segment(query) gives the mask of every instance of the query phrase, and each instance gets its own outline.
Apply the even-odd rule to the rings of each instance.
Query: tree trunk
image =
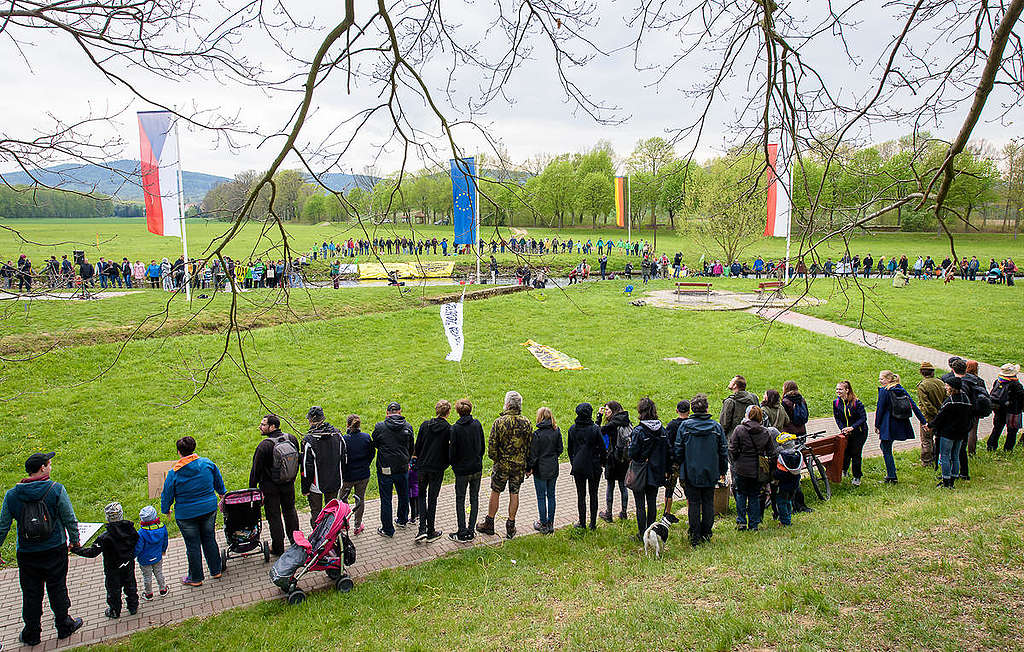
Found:
[[[675,230],[674,217],[674,210],[670,208],[668,211],[668,215],[670,223],[670,227],[673,231]]]

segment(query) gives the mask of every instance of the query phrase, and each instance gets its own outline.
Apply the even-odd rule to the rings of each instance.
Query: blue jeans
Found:
[[[775,499],[775,503],[778,513],[779,523],[785,526],[791,525],[792,519],[794,490],[784,490],[780,488],[773,489]]]
[[[534,475],[534,484],[537,497],[539,520],[542,524],[547,524],[553,522],[555,507],[555,488],[557,477],[547,480],[542,480]]]
[[[893,453],[893,440],[882,440],[880,443],[880,448],[882,452],[886,470],[886,478],[891,479],[896,479],[897,475]]]
[[[106,288],[107,286],[107,276],[104,274],[100,274],[99,277],[101,288]]]
[[[221,573],[221,559],[215,533],[217,512],[215,510],[205,515],[187,519],[175,519],[185,543],[188,568],[188,577],[190,581],[198,582],[204,579],[202,560],[204,556],[212,576]]]
[[[737,509],[737,524],[751,530],[757,530],[762,520],[763,514],[761,499],[761,485],[755,479],[735,477],[733,488]]]
[[[409,495],[408,472],[396,473],[385,475],[378,471],[377,475],[380,498],[380,507],[382,530],[389,535],[394,535],[394,524],[392,520],[392,503],[393,489],[398,495],[398,510],[397,521],[403,525],[408,522],[409,510]]]
[[[960,451],[964,443],[964,440],[954,440],[944,437],[940,437],[939,442],[939,463],[941,470],[941,477],[946,480],[960,476]]]

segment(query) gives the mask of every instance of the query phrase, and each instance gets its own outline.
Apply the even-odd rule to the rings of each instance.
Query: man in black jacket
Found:
[[[414,451],[413,429],[401,414],[401,405],[395,401],[387,405],[385,420],[377,423],[371,436],[371,441],[376,452],[376,463],[382,525],[377,532],[382,536],[393,537],[395,524],[403,528],[407,525],[409,512],[409,488],[408,481],[409,461]],[[396,520],[392,522],[392,496],[395,491],[398,495],[398,511]]]
[[[451,403],[442,398],[435,406],[435,418],[422,422],[415,443],[414,458],[419,480],[419,512],[421,516],[419,530],[415,540],[430,542],[438,540],[444,533],[434,528],[437,499],[445,471],[449,465],[449,450],[451,427],[447,419],[451,409]]]
[[[320,406],[312,406],[307,413],[309,428],[307,435],[303,438],[301,452],[302,494],[308,498],[311,512],[311,524],[315,524],[324,504],[338,497],[342,482],[341,471],[346,461],[346,446],[341,432],[325,420],[324,412]]]
[[[455,478],[456,508],[458,524],[458,532],[449,534],[451,540],[464,543],[471,542],[475,537],[475,531],[478,512],[479,492],[482,470],[482,458],[485,451],[485,442],[482,426],[479,421],[472,417],[472,403],[466,398],[457,401],[454,407],[460,418],[451,426],[449,450],[449,458]],[[467,490],[470,498],[470,515],[467,523],[465,505]]]
[[[293,543],[292,533],[299,529],[294,490],[295,476],[289,472],[285,472],[285,477],[280,477],[282,469],[278,469],[275,478],[275,457],[292,456],[297,460],[299,453],[299,442],[295,436],[281,432],[279,417],[273,414],[267,414],[262,419],[259,428],[264,438],[257,446],[254,453],[249,479],[249,487],[258,487],[263,494],[265,512],[271,538],[271,553],[280,556],[284,551],[284,538],[287,533],[289,541]],[[278,455],[275,456],[275,448],[278,448]]]

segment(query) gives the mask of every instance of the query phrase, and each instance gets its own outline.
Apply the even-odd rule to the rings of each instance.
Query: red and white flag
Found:
[[[791,187],[790,158],[786,148],[776,143],[768,143],[767,186],[767,216],[765,232],[765,236],[785,237],[789,235],[791,214]]]
[[[141,155],[141,177],[144,196],[148,230],[157,235],[181,237],[180,166],[176,123],[173,118],[173,114],[167,111],[138,112]]]

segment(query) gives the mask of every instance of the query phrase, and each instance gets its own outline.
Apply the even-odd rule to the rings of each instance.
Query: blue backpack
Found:
[[[794,402],[793,407],[793,412],[791,420],[795,425],[805,425],[809,419],[809,414],[806,402],[801,398],[799,402]]]

